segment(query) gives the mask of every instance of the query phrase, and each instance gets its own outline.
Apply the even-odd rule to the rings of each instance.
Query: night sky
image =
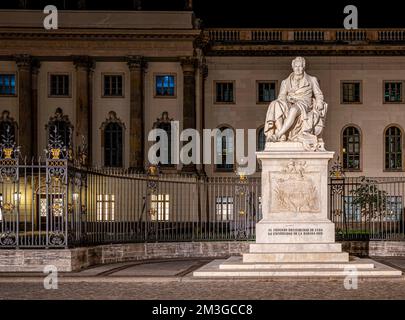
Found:
[[[405,9],[400,7],[404,0],[389,1],[373,0],[355,0],[335,1],[327,0],[321,1],[304,0],[193,0],[195,15],[202,20],[205,27],[249,27],[298,28],[302,27],[327,28],[342,28],[345,15],[343,11],[344,7],[349,4],[357,6],[359,15],[359,28],[405,27]],[[131,10],[135,0],[86,0],[86,10]],[[183,10],[185,0],[142,0],[142,10]],[[45,5],[54,4],[60,9],[75,9],[78,0],[26,0],[30,9],[43,9]],[[20,0],[1,0],[0,8],[17,8]]]

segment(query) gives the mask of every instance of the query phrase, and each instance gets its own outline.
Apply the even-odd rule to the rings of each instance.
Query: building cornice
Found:
[[[57,31],[31,30],[12,30],[0,29],[0,39],[7,40],[18,40],[23,39],[36,40],[40,39],[53,40],[132,40],[136,39],[145,40],[179,40],[194,41],[201,33],[197,30],[186,30],[182,31],[176,30],[135,30],[137,31],[129,30],[120,30],[122,31],[112,30],[108,31],[104,30],[91,31],[85,30],[80,31],[76,30],[61,30]]]

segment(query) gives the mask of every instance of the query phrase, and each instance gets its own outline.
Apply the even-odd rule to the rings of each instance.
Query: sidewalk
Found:
[[[394,299],[405,299],[405,277],[398,279],[358,279],[358,289],[346,290],[342,279],[232,279],[228,280],[214,279],[196,279],[191,276],[191,272],[211,260],[197,259],[182,260],[142,261],[121,263],[93,267],[76,273],[60,273],[58,280],[58,290],[44,290],[43,281],[46,275],[38,273],[20,274],[0,274],[0,299],[132,299],[211,299],[215,300],[228,299]],[[405,271],[405,258],[376,258],[375,260],[397,267]]]

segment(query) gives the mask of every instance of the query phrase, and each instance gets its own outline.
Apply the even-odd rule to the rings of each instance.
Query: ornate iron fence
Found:
[[[124,170],[106,169],[100,170],[71,165],[67,157],[63,156],[58,148],[48,148],[47,158],[36,163],[18,160],[17,151],[15,158],[0,156],[0,248],[39,247],[63,247],[106,243],[159,241],[240,240],[253,240],[255,235],[255,224],[261,217],[260,179],[242,176],[215,178],[196,176],[155,174],[152,170],[146,174],[136,174]]]
[[[35,162],[20,159],[19,149],[12,141],[3,138],[4,143],[0,148],[0,248],[46,247],[53,248],[108,243],[134,242],[239,240],[254,240],[256,222],[262,218],[261,207],[261,179],[243,176],[225,177],[211,177],[158,174],[154,166],[147,173],[139,174],[117,169],[103,170],[84,168],[80,163],[72,164],[69,150],[61,147],[60,141],[51,139],[45,158]],[[341,240],[364,239],[380,239],[393,240],[404,239],[404,202],[405,178],[346,178],[335,170],[330,179],[330,219],[336,224],[337,238]],[[82,165],[87,158],[81,154]]]
[[[379,177],[375,178],[363,177],[348,178],[343,176],[330,178],[330,219],[335,223],[337,240],[405,240],[405,212],[404,207],[405,177]]]

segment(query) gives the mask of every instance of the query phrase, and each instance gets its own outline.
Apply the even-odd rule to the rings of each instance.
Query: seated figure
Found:
[[[305,59],[301,57],[297,57],[292,62],[293,73],[286,79],[282,81],[278,98],[270,103],[267,113],[266,118],[264,131],[266,136],[266,142],[291,141],[299,141],[303,143],[305,149],[310,150],[324,150],[324,145],[321,137],[327,110],[327,105],[324,101],[323,95],[316,78],[305,73]]]

